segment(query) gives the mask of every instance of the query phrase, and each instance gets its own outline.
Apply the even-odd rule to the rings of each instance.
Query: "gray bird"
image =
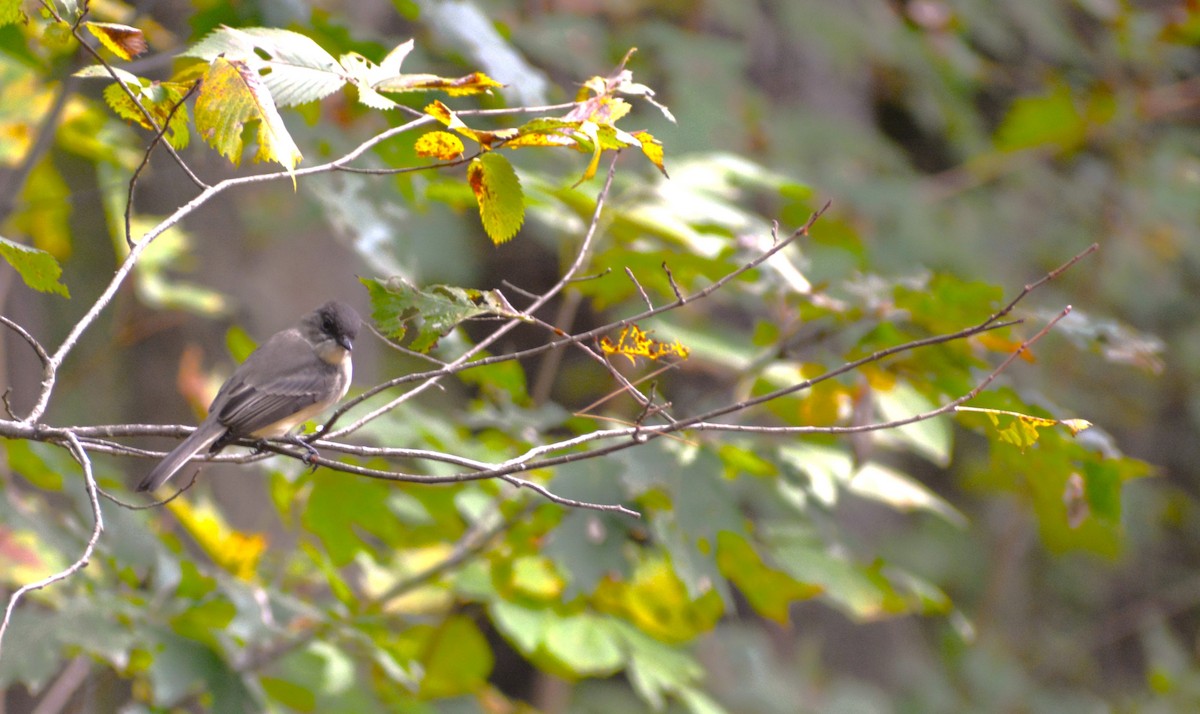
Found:
[[[354,309],[340,302],[330,301],[303,317],[297,326],[276,333],[247,357],[222,386],[210,406],[208,415],[192,434],[171,451],[137,486],[137,491],[152,491],[161,486],[200,452],[216,453],[238,438],[268,438],[284,436],[294,428],[338,402],[348,391],[352,375],[351,350],[361,324],[361,318]]]

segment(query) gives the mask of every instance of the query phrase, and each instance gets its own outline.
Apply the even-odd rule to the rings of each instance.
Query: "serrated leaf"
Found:
[[[372,305],[372,317],[377,328],[388,337],[398,341],[405,338],[411,325],[419,319],[417,333],[408,346],[414,351],[426,352],[434,347],[439,339],[464,320],[484,314],[511,316],[493,292],[445,285],[433,285],[421,290],[400,278],[384,280],[362,278],[361,282],[367,287]]]
[[[433,131],[423,135],[414,143],[414,148],[418,156],[435,158],[445,161],[450,161],[463,155],[464,147],[461,140],[455,135],[442,131]]]
[[[481,219],[485,230],[495,245],[499,245],[511,239],[518,231],[523,223],[525,206],[523,193],[520,182],[513,167],[503,156],[492,152],[476,158],[469,164],[467,178],[479,205]]]
[[[202,139],[236,165],[240,160],[244,148],[242,133],[247,123],[258,121],[256,161],[271,160],[281,164],[291,173],[302,156],[286,128],[276,108],[271,94],[258,75],[245,62],[217,57],[212,63],[202,82],[195,108],[195,122]]]
[[[18,273],[27,286],[41,292],[49,292],[69,297],[68,288],[59,281],[62,272],[60,266],[53,256],[46,252],[11,241],[0,236],[0,254]]]
[[[218,58],[241,63],[253,74],[259,77],[277,106],[291,106],[321,99],[343,87],[349,80],[346,72],[336,59],[307,36],[287,30],[257,27],[240,29],[221,27],[210,34],[182,55],[215,62]]]
[[[128,61],[148,50],[148,45],[140,29],[120,24],[96,22],[84,22],[85,27],[107,48],[122,59]]]

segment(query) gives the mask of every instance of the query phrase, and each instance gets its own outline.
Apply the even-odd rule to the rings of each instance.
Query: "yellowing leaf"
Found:
[[[266,88],[275,106],[292,106],[321,99],[343,87],[348,81],[346,68],[309,37],[289,30],[257,27],[243,28],[220,27],[185,52],[182,56],[197,57],[213,63],[219,58],[240,63],[259,79]]]
[[[148,46],[141,30],[133,27],[119,24],[95,22],[83,23],[91,33],[107,48],[122,59],[128,61],[148,50]]]
[[[1022,345],[1021,341],[1008,339],[991,332],[987,332],[973,338],[985,348],[991,351],[1005,353],[1013,353]],[[1020,353],[1020,358],[1025,361],[1031,363],[1035,363],[1036,359],[1031,350],[1027,349]]]
[[[824,591],[819,585],[799,582],[786,573],[767,566],[749,543],[737,534],[727,531],[718,534],[718,549],[716,560],[721,572],[736,586],[757,613],[782,625],[788,625],[791,604],[796,601],[815,597]]]
[[[26,21],[27,17],[22,10],[20,0],[0,0],[0,28],[7,25]]]
[[[461,140],[454,135],[443,131],[434,131],[425,134],[416,141],[414,147],[416,152],[419,156],[437,158],[444,161],[449,161],[463,155],[464,147]]]
[[[390,339],[399,341],[405,338],[412,326],[417,331],[407,347],[411,350],[424,353],[435,347],[439,339],[465,320],[485,314],[512,316],[495,293],[447,285],[434,285],[421,289],[396,276],[388,280],[362,278],[361,282],[367,287],[372,307],[372,318],[377,328]]]
[[[1081,419],[1059,420],[1028,415],[1010,411],[982,408],[958,406],[956,412],[972,412],[985,414],[995,428],[1001,441],[1013,444],[1023,451],[1038,441],[1040,429],[1061,425],[1068,429],[1073,436],[1092,426],[1091,422]],[[1013,420],[1004,426],[1008,419]]]
[[[518,136],[518,130],[510,129],[494,131],[480,130],[473,129],[465,124],[456,114],[440,101],[435,101],[424,108],[426,113],[436,118],[449,128],[487,148],[499,142],[508,140]]]
[[[182,499],[176,499],[166,504],[185,529],[216,564],[240,579],[249,581],[254,578],[258,561],[267,546],[265,536],[261,534],[244,534],[228,526],[218,511],[210,505],[192,506],[190,502]]]
[[[649,132],[643,131],[632,132],[632,135],[638,139],[642,153],[649,160],[655,165],[665,178],[670,178],[664,164],[664,153],[662,143],[656,139]]]
[[[171,82],[155,83],[146,86],[126,84],[138,98],[143,106],[161,127],[170,118],[165,136],[166,141],[176,149],[186,148],[190,138],[188,115],[187,107],[181,104],[188,91],[187,85]],[[103,95],[110,107],[121,117],[134,122],[148,130],[155,130],[118,82],[105,87]]]
[[[608,355],[620,355],[629,359],[632,364],[636,364],[636,357],[643,357],[655,361],[665,356],[675,356],[685,360],[689,355],[689,349],[678,340],[671,343],[662,342],[651,338],[649,334],[636,325],[631,325],[623,328],[615,344],[607,337],[603,337],[600,341],[601,351]]]
[[[45,543],[36,532],[25,530],[14,530],[0,523],[0,582],[16,587],[44,578],[51,573],[62,569],[61,556]]]
[[[376,91],[397,93],[419,91],[441,90],[452,96],[468,95],[489,92],[493,88],[505,86],[481,72],[475,72],[458,78],[447,78],[429,74],[398,75],[375,83],[373,87]]]
[[[203,80],[195,106],[195,122],[202,139],[235,164],[239,163],[244,148],[242,133],[247,124],[257,122],[258,150],[253,158],[257,161],[271,160],[281,164],[291,173],[302,156],[283,123],[270,94],[257,73],[251,70],[244,62],[217,57],[213,61]]]
[[[472,160],[469,166],[467,178],[479,204],[481,219],[485,230],[495,245],[499,245],[511,239],[521,227],[524,217],[524,197],[519,179],[510,163],[502,156],[492,151]]]
[[[1061,420],[1059,423],[1066,427],[1071,433],[1073,437],[1082,431],[1091,427],[1092,423],[1083,419],[1068,419],[1066,420]]]

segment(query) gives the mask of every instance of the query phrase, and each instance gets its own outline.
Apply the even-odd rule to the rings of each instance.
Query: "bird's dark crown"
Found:
[[[361,319],[358,313],[351,307],[338,301],[329,301],[315,310],[310,317],[321,333],[340,342],[344,338],[351,341],[356,338],[361,325]]]

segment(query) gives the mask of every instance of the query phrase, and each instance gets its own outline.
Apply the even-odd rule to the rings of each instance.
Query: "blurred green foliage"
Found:
[[[84,657],[90,682],[74,696],[94,708],[352,712],[637,711],[741,712],[1192,711],[1198,702],[1195,463],[1199,463],[1194,268],[1200,256],[1200,136],[1196,126],[1200,10],[1188,3],[767,0],[761,3],[560,2],[289,4],[200,2],[94,6],[97,19],[142,27],[156,55],[178,53],[219,25],[285,27],[308,35],[335,56],[354,50],[375,61],[403,39],[417,38],[410,64],[448,75],[481,69],[511,85],[485,105],[544,88],[546,102],[570,101],[584,78],[607,73],[635,45],[629,66],[680,121],[640,104],[626,121],[663,140],[669,181],[645,160],[622,158],[594,251],[555,324],[578,332],[644,310],[639,286],[658,304],[705,287],[769,247],[772,219],[790,231],[829,199],[834,202],[808,238],[709,297],[646,326],[691,348],[690,360],[657,377],[656,389],[681,416],[767,393],[885,348],[972,325],[1093,241],[1102,249],[1018,306],[1024,325],[914,351],[775,401],[739,418],[755,424],[819,426],[905,417],[961,396],[1068,302],[1079,308],[970,405],[1055,419],[1082,417],[1098,425],[1074,438],[1063,428],[1038,430],[1036,443],[1012,445],[983,414],[966,414],[854,437],[691,434],[525,476],[565,498],[635,506],[644,518],[564,508],[493,480],[448,486],[393,484],[272,460],[152,512],[103,504],[106,528],[91,568],[22,602],[6,637],[0,672],[10,710],[20,711]],[[588,167],[587,153],[508,153],[525,195],[525,226],[509,244],[492,247],[461,174],[331,175],[245,190],[154,244],[124,300],[63,381],[92,388],[56,396],[57,424],[165,420],[162,403],[178,400],[168,373],[128,374],[130,365],[172,361],[180,346],[155,341],[168,310],[245,319],[247,303],[292,319],[296,310],[263,297],[309,253],[318,255],[303,307],[331,275],[364,275],[377,309],[388,308],[387,281],[543,291],[574,256],[600,181],[570,187]],[[72,83],[78,51],[63,30],[28,2],[29,21],[0,27],[0,207],[5,253],[34,289],[59,289],[43,261],[61,262],[72,309],[7,283],[5,301],[36,317],[36,334],[61,335],[124,251],[123,200],[146,139],[106,108],[100,91]],[[359,432],[363,441],[500,463],[538,444],[637,419],[638,406],[619,398],[577,414],[616,388],[608,373],[570,354],[560,362],[523,361],[470,369],[441,393],[408,403]],[[89,531],[89,509],[73,463],[60,448],[7,441],[0,510],[0,580],[10,590],[75,560]],[[285,115],[307,165],[331,158],[404,118],[338,96]],[[169,163],[155,161],[139,189],[135,236],[192,196]],[[427,319],[419,346],[449,360],[487,333],[475,323],[449,333]],[[357,367],[358,388],[424,367],[412,357],[383,353]],[[376,167],[420,165],[409,137],[384,143],[370,157]],[[96,456],[100,485],[117,492],[141,462]],[[208,176],[230,172],[198,141],[182,155]],[[33,153],[40,125],[64,92],[49,152]],[[412,458],[405,470],[436,475],[453,472],[445,463]],[[551,339],[531,328],[500,347],[509,351]],[[180,391],[200,369],[179,364]],[[24,342],[6,341],[14,372]],[[458,292],[463,316],[481,293]]]

